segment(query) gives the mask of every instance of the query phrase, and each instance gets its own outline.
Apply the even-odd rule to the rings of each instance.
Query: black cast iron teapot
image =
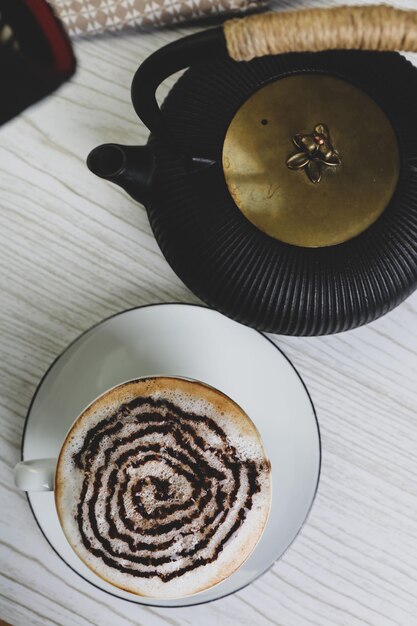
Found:
[[[417,287],[417,70],[400,54],[386,50],[417,48],[417,13],[379,6],[314,10],[252,16],[171,43],[150,56],[139,68],[132,83],[132,106],[151,132],[147,146],[125,147],[110,143],[94,149],[87,159],[92,172],[123,187],[131,196],[146,206],[153,232],[169,264],[192,291],[210,305],[236,320],[261,330],[294,335],[318,335],[346,330],[376,319],[404,300]],[[168,75],[189,66],[159,109],[155,97],[156,88]]]

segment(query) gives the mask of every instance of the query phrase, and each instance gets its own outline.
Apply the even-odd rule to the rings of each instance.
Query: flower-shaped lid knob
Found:
[[[309,134],[297,134],[293,136],[293,142],[299,151],[288,158],[287,163],[288,168],[296,170],[305,169],[310,180],[314,183],[319,183],[322,176],[323,165],[333,167],[341,164],[341,160],[338,153],[332,145],[328,126],[322,123],[315,125],[313,133]]]

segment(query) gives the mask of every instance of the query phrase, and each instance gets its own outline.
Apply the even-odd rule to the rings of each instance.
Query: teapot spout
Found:
[[[146,204],[149,195],[149,191],[153,169],[153,159],[150,149],[146,146],[123,146],[116,144],[103,144],[93,149],[87,157],[87,165],[91,172],[120,186],[137,201]]]

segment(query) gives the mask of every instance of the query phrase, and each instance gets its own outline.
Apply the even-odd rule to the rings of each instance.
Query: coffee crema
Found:
[[[69,432],[59,458],[56,476],[56,504],[62,527],[72,547],[89,567],[108,582],[136,594],[158,598],[182,597],[208,588],[226,578],[242,564],[253,550],[265,526],[270,506],[270,467],[256,428],[242,409],[222,393],[201,383],[175,378],[148,378],[124,384],[105,394],[86,409]]]

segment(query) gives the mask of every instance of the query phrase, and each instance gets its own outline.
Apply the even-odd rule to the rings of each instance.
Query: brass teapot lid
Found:
[[[236,205],[250,222],[262,231],[283,242],[301,247],[319,247],[335,245],[355,237],[369,227],[382,213],[389,203],[397,186],[400,164],[398,142],[390,121],[379,105],[366,93],[346,80],[323,74],[306,73],[281,78],[263,86],[248,98],[237,111],[226,132],[222,154],[222,162],[226,183]]]

